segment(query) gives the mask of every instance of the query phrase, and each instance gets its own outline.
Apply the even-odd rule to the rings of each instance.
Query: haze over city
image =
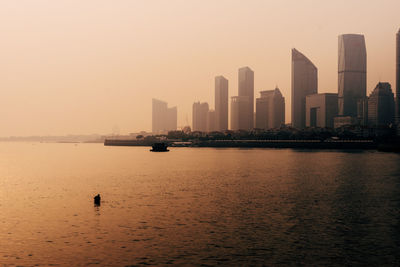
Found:
[[[158,98],[166,101],[172,106],[178,106],[178,126],[191,125],[193,101],[206,101],[213,107],[214,95],[214,76],[223,75],[229,80],[229,96],[238,95],[237,72],[239,67],[248,66],[254,71],[256,96],[260,90],[273,90],[277,84],[286,99],[286,122],[292,122],[290,118],[291,49],[295,48],[305,54],[318,67],[318,93],[337,93],[337,75],[338,34],[356,33],[365,35],[367,54],[367,95],[371,92],[379,81],[388,82],[395,86],[395,35],[399,26],[398,12],[400,5],[398,0],[374,1],[310,1],[147,1],[40,1],[1,1],[0,6],[0,31],[2,38],[0,45],[0,73],[1,87],[0,94],[2,121],[0,136],[19,135],[47,135],[109,133],[116,129],[123,133],[145,130],[151,131],[151,98]]]

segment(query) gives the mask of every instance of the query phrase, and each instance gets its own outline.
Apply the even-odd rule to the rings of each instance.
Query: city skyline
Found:
[[[190,125],[191,101],[200,99],[214,106],[213,98],[214,76],[222,74],[230,81],[229,97],[237,94],[237,68],[249,65],[255,72],[254,93],[279,86],[286,99],[286,122],[291,122],[290,107],[290,49],[294,47],[312,59],[319,71],[319,93],[337,92],[337,35],[349,33],[364,34],[368,52],[367,79],[367,94],[371,92],[378,81],[387,81],[396,89],[395,70],[395,34],[399,28],[395,13],[400,7],[399,1],[386,1],[375,3],[360,1],[336,1],[332,3],[287,1],[276,3],[272,1],[255,1],[245,4],[233,1],[203,1],[199,3],[177,1],[144,3],[129,1],[121,1],[116,5],[101,1],[52,1],[38,0],[35,4],[28,2],[2,1],[0,11],[4,22],[1,29],[3,40],[0,48],[2,52],[1,73],[2,129],[0,136],[82,133],[109,133],[116,126],[124,133],[151,130],[151,98],[157,97],[179,107],[178,126]],[[376,12],[385,13],[388,19],[384,22],[370,20]],[[244,22],[238,18],[247,18]]]

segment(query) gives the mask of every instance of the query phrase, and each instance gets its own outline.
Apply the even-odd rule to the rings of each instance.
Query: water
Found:
[[[226,265],[232,266],[255,265],[400,265],[400,155],[376,152],[358,152],[250,149],[173,148],[167,153],[150,153],[146,147],[105,147],[99,144],[0,143],[0,265],[13,266],[51,265],[72,266],[88,266],[96,264],[101,266],[162,265]],[[102,195],[102,206],[94,207],[92,197],[98,193]]]

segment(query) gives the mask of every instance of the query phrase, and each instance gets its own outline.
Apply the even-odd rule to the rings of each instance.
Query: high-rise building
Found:
[[[177,107],[168,108],[168,106],[167,102],[161,101],[156,99],[152,99],[152,130],[153,134],[163,134],[177,129]]]
[[[245,112],[246,112],[246,120],[241,127],[244,127],[243,130],[250,130],[254,128],[254,72],[248,67],[243,67],[238,70],[238,96],[241,97],[247,97],[248,99],[247,101],[249,106],[248,107]]]
[[[260,98],[256,98],[256,129],[265,129],[278,128],[282,126],[285,122],[285,100],[280,91],[278,87],[273,90],[266,90],[260,92]]]
[[[224,131],[228,129],[228,100],[229,102],[228,93],[228,81],[225,77],[221,76],[217,76],[216,78],[215,76],[215,130],[218,131]]]
[[[249,104],[249,97],[245,96],[233,96],[235,97],[231,97],[231,130],[249,130],[248,115],[249,114],[248,110],[250,105]]]
[[[207,114],[207,132],[212,132],[216,131],[216,112],[213,110],[209,110]]]
[[[306,98],[306,127],[319,127],[323,128],[327,127],[332,128],[334,127],[334,119],[337,115],[338,107],[338,95],[333,93],[324,93],[322,94],[318,94],[308,95]]]
[[[384,82],[386,83],[379,82],[376,87],[373,91],[368,98],[368,124],[371,126],[386,126],[394,122],[394,95],[391,88],[391,84]]]
[[[314,64],[306,57],[296,49],[292,49],[292,65],[291,88],[291,104],[292,126],[296,128],[303,129],[306,125],[306,95],[316,94],[318,91],[318,71]]]
[[[396,35],[396,121],[400,126],[400,28]]]
[[[357,117],[357,103],[366,97],[366,82],[367,60],[365,40],[363,35],[355,34],[345,34],[339,36],[338,41],[338,115],[340,116]]]
[[[193,127],[192,131],[197,131],[206,132],[207,130],[207,115],[208,117],[209,106],[207,102],[201,103],[196,101],[193,105],[192,119]]]

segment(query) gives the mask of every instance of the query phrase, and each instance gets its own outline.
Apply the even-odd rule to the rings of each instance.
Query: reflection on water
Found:
[[[294,264],[303,265],[400,265],[400,155],[374,152],[356,152],[255,149],[207,149],[174,148],[168,153],[150,153],[146,147],[106,147],[96,144],[48,144],[0,143],[0,264],[87,266],[93,264],[122,266],[151,264],[258,265]],[[101,206],[93,206],[93,198],[97,193],[101,193]]]

